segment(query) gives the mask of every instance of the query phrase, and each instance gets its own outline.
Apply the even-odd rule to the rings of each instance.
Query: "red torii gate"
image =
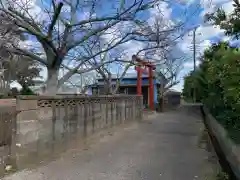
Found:
[[[149,106],[151,110],[154,110],[154,93],[153,76],[153,70],[157,69],[156,68],[155,65],[150,62],[145,61],[139,58],[135,55],[132,56],[133,61],[135,61],[139,64],[136,66],[135,65],[135,69],[137,72],[137,95],[142,95],[142,73],[148,73],[149,77]],[[144,68],[141,67],[144,66]]]

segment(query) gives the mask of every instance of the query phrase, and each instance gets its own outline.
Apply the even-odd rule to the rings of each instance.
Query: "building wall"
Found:
[[[157,104],[157,95],[158,97],[157,93],[158,95],[157,88],[157,84],[154,84],[154,104]]]
[[[127,85],[132,84],[136,85],[137,83],[137,79],[124,79],[121,81],[121,85]],[[148,85],[149,84],[149,80],[147,79],[142,79],[142,85]],[[103,85],[105,83],[103,81],[99,81],[98,83],[99,85]],[[112,84],[115,84],[117,82],[114,80],[113,79]],[[158,83],[155,81],[157,80],[152,81],[154,82],[154,84]]]
[[[135,91],[134,91],[135,93],[134,94],[138,93],[136,92],[137,79],[123,79],[121,82],[120,93],[124,93],[124,89],[125,89],[124,85],[133,85],[135,89]],[[144,85],[146,86],[142,87],[142,93],[144,93],[146,97],[147,98],[145,98],[148,103],[149,101],[149,87],[147,86],[146,85],[149,85],[149,81],[148,78],[143,78],[142,81],[142,85]],[[158,95],[157,88],[157,82],[158,84],[160,83],[155,80],[153,80],[154,86],[154,102],[156,105],[157,101],[157,93]],[[105,83],[101,80],[98,80],[98,85],[103,86],[104,84]],[[117,82],[114,80],[113,79],[112,84],[114,84]],[[132,94],[133,94],[133,91],[129,92]],[[146,103],[145,101],[144,103]]]

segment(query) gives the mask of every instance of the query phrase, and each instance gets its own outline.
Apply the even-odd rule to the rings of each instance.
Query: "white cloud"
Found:
[[[183,39],[183,42],[178,44],[179,48],[184,52],[186,53],[186,58],[188,61],[183,64],[183,68],[179,78],[178,78],[180,81],[180,83],[172,88],[172,89],[180,91],[183,87],[184,81],[184,77],[187,73],[188,71],[193,69],[193,55],[192,42],[193,38],[190,34],[190,36],[186,35]],[[202,35],[197,35],[196,38],[196,59],[197,57],[196,65],[198,66],[200,62],[198,59],[199,56],[203,53],[205,49],[211,45],[210,40],[206,39],[208,38],[218,34],[220,32],[219,29],[215,29],[212,27],[201,27],[197,29],[196,34],[202,33],[200,34]]]
[[[231,0],[202,0],[201,3],[202,8],[204,8],[204,10],[201,14],[202,18],[205,14],[210,13],[212,13],[216,11],[218,8],[222,7],[225,11],[228,14],[232,12],[233,10],[233,4],[232,6],[233,1]]]
[[[203,42],[199,44],[199,53],[203,53],[204,49],[208,48],[211,44],[210,40],[204,40]]]
[[[196,44],[198,52],[198,53],[202,53],[204,49],[210,45],[210,41],[208,39],[217,35],[225,31],[221,30],[218,26],[200,26],[196,31]],[[180,49],[184,52],[189,53],[187,52],[192,52],[193,42],[193,37],[192,33],[188,33],[188,34],[184,36],[182,41],[178,45]]]
[[[162,2],[159,3],[156,7],[149,10],[150,16],[149,20],[148,18],[148,23],[149,25],[153,25],[154,23],[155,18],[160,15],[162,16],[162,20],[164,20],[164,24],[166,24],[166,23],[170,25],[174,24],[173,23],[173,20],[172,22],[171,17],[172,9],[170,8],[169,7],[168,3],[162,1]]]
[[[71,11],[71,6],[67,4],[64,3],[64,4],[61,11],[64,12],[70,13]]]
[[[16,0],[14,4],[14,7],[20,11],[21,13],[25,14],[25,16],[32,18],[36,21],[41,22],[47,19],[48,19],[48,14],[42,10],[42,8],[38,5],[38,1],[36,0]],[[27,8],[27,13],[26,11]]]
[[[37,43],[31,40],[24,40],[26,41],[21,41],[19,42],[19,46],[22,48],[28,49],[31,48],[36,45],[39,45],[40,48],[40,43]]]
[[[214,27],[209,25],[203,24],[199,27],[196,32],[197,55],[198,56],[208,47],[212,44],[211,43],[209,39],[213,37],[218,35],[223,34],[224,31],[222,30],[217,26]],[[182,42],[178,44],[179,48],[184,52],[186,53],[189,59],[191,59],[191,60],[185,63],[184,63],[182,72],[180,74],[180,78],[179,76],[180,83],[172,88],[176,90],[181,90],[183,86],[184,80],[183,82],[183,78],[189,71],[189,69],[193,69],[193,60],[192,44],[193,38],[191,34],[189,35],[184,36]],[[201,15],[202,18],[206,13],[210,13],[215,12],[215,11],[218,7],[222,7],[226,12],[227,14],[232,12],[233,8],[232,4],[232,0],[201,0],[201,5],[204,10]],[[225,41],[229,40],[229,37],[223,37],[224,42]],[[196,61],[197,65],[199,65],[199,61]],[[182,2],[187,1],[185,0],[181,0]],[[184,2],[187,3],[189,2]]]
[[[201,0],[201,6],[206,9],[209,8],[211,8],[213,6],[221,6],[223,4],[230,2],[232,2],[232,0]]]
[[[201,26],[196,30],[196,34],[200,36],[196,36],[199,38],[202,39],[204,39],[204,40],[214,36],[222,32],[223,32],[225,31],[219,28],[221,27],[217,26],[212,26],[208,25],[210,26]]]
[[[188,68],[192,69],[194,66],[194,65],[193,61],[189,62],[185,62],[183,66],[185,67],[183,68]],[[200,63],[200,61],[196,61],[196,65],[197,67]]]
[[[228,42],[231,38],[232,37],[226,36],[225,35],[222,39],[223,41]]]
[[[182,91],[184,84],[184,77],[190,72],[183,69],[179,74],[178,79],[180,81],[179,84],[176,85],[171,88],[172,89],[178,91]]]
[[[233,4],[230,0],[229,2],[223,4],[222,7],[228,15],[229,14],[232,12],[233,12],[234,9]]]
[[[122,45],[123,49],[125,49],[124,53],[126,54],[125,57],[127,60],[131,60],[132,56],[133,55],[135,54],[140,50],[144,48],[144,44],[140,42],[130,41],[126,42],[126,43]]]
[[[131,23],[129,22],[123,22],[119,23],[112,27],[106,30],[104,34],[103,33],[102,37],[107,43],[111,42],[113,44],[119,41],[124,35],[123,31],[124,32],[132,30],[131,29]]]

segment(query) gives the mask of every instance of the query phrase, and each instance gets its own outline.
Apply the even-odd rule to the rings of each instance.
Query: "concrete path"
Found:
[[[33,170],[25,170],[5,178],[3,180],[142,180],[191,180],[198,179],[205,180],[209,178],[218,167],[216,159],[211,151],[211,146],[209,146],[207,137],[199,112],[195,113],[193,109],[185,107],[178,110],[154,116],[150,119],[138,123],[134,123],[123,129],[119,129],[111,136],[106,136],[86,150],[81,152],[67,155],[62,158],[43,166]]]

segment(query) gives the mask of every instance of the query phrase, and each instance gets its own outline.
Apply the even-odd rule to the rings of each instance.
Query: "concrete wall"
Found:
[[[100,96],[96,97],[71,95],[64,95],[59,96],[19,96],[17,100],[16,107],[13,112],[17,112],[17,117],[10,119],[8,125],[10,135],[5,144],[0,146],[0,175],[6,162],[6,159],[11,159],[11,162],[16,162],[18,167],[25,164],[28,157],[32,160],[38,158],[47,151],[50,151],[54,154],[60,148],[65,148],[77,138],[79,140],[91,135],[104,129],[109,128],[132,121],[142,120],[142,105],[142,97],[133,95]],[[1,115],[0,121],[5,123],[5,119]],[[11,109],[7,113],[11,112]],[[10,129],[14,127],[14,130]],[[14,126],[11,125],[12,122]]]
[[[123,79],[121,82],[122,85],[132,84],[134,84],[132,85],[137,84],[137,79]],[[143,80],[142,78],[142,84],[144,85],[148,85],[149,83],[149,82],[148,78],[144,78]],[[103,85],[105,83],[103,81],[99,81],[98,83],[99,85]],[[153,80],[155,85],[156,83],[157,85],[157,80],[156,79]],[[115,84],[116,82],[116,80],[112,80],[112,84]]]
[[[203,110],[205,115],[205,120],[209,130],[216,139],[222,150],[226,159],[231,167],[231,168],[237,179],[240,179],[240,146],[235,144],[230,138],[227,133],[227,132],[214,118],[204,106]]]
[[[142,101],[141,97],[133,96],[120,96],[116,97],[112,96],[104,97],[84,97],[72,95],[66,98],[65,96],[51,97],[40,97],[28,98],[22,97],[17,100],[17,109],[19,112],[17,118],[17,143],[25,146],[31,145],[31,149],[37,148],[36,145],[54,140],[60,140],[65,137],[77,134],[84,136],[91,134],[95,131],[130,120],[136,120],[141,118],[141,104],[138,104]]]

